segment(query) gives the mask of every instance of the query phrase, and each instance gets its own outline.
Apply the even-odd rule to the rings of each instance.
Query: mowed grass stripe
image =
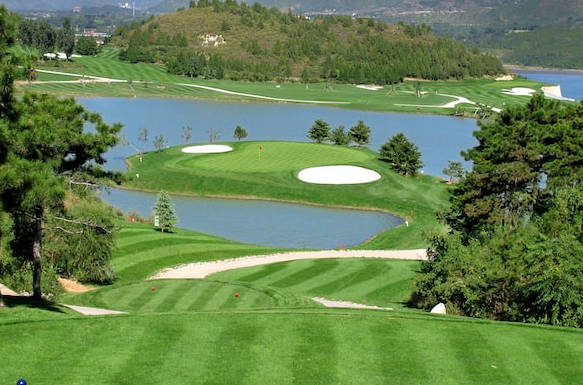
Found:
[[[337,374],[338,358],[337,340],[330,321],[327,317],[319,317],[318,319],[310,317],[302,317],[293,330],[293,348],[294,350],[292,364],[293,384],[339,384]]]
[[[311,261],[309,266],[285,276],[285,277],[274,282],[271,282],[267,285],[279,288],[289,288],[293,286],[302,285],[307,281],[312,280],[338,266],[339,262],[337,260],[329,259],[323,259],[325,260]]]
[[[208,384],[218,383],[227,384],[242,384],[246,382],[247,375],[255,369],[255,367],[263,364],[263,362],[257,360],[255,356],[255,342],[259,337],[263,330],[263,325],[257,324],[244,319],[239,319],[235,318],[228,322],[221,322],[222,330],[215,336],[217,336],[204,359],[205,370],[206,378],[203,377],[201,383]]]
[[[168,353],[174,350],[176,345],[180,342],[184,335],[187,326],[179,323],[168,322],[163,319],[158,319],[151,322],[150,326],[153,333],[156,330],[163,330],[165,338],[161,341],[154,342],[147,338],[143,338],[132,345],[133,351],[126,359],[124,365],[110,376],[108,376],[110,383],[115,384],[133,383],[136,384],[153,383],[157,382],[161,384],[167,380],[165,375],[159,372],[146,371],[140,372],[135,370],[136,367],[157,367],[161,361],[165,360]],[[147,354],[143,354],[148,351],[155,351],[156,355]],[[127,373],[134,372],[133,376],[129,379]]]
[[[193,284],[192,281],[180,281],[178,282],[173,282],[172,285],[167,285],[164,291],[167,292],[165,296],[161,297],[162,301],[158,303],[154,310],[156,312],[168,312],[174,310],[178,303],[182,302],[185,298],[184,296],[189,290]]]
[[[386,325],[374,324],[369,326],[368,335],[374,336],[372,343],[371,350],[376,352],[375,356],[379,358],[374,363],[374,369],[378,374],[379,379],[378,384],[385,384],[395,383],[396,378],[400,384],[417,383],[432,383],[432,377],[437,380],[438,373],[431,373],[428,367],[425,355],[425,350],[429,348],[424,345],[422,340],[416,335],[411,335],[408,329],[402,325],[400,321],[394,321]]]
[[[306,289],[307,292],[324,296],[333,294],[337,294],[348,289],[354,292],[354,286],[374,279],[381,275],[389,275],[393,269],[392,266],[385,263],[378,263],[378,261],[371,260],[364,264],[364,267],[360,264],[354,264],[348,263],[346,267],[343,262],[341,271],[344,274],[334,279],[336,274],[326,277],[329,279],[325,282],[320,282],[318,286],[311,287]]]

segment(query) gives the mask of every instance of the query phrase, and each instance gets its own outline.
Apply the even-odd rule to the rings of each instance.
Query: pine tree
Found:
[[[177,218],[173,204],[169,195],[166,191],[163,190],[159,193],[157,201],[154,208],[155,214],[158,220],[158,226],[162,232],[171,232],[174,228],[177,222]]]
[[[322,120],[318,119],[314,123],[308,132],[308,138],[319,143],[321,143],[329,139],[330,127],[328,123]]]
[[[370,127],[365,124],[362,120],[359,120],[357,125],[352,127],[349,132],[349,138],[353,141],[360,147],[369,143],[370,141],[370,131],[371,133]]]
[[[390,162],[395,170],[396,171],[403,175],[415,175],[419,169],[423,166],[421,159],[421,155],[416,145],[407,139],[403,133],[398,133],[387,141],[381,148],[380,153],[380,159]]]

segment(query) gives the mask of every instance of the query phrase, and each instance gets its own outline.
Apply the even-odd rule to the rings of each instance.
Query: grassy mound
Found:
[[[213,196],[248,197],[380,210],[390,212],[407,219],[410,223],[409,227],[401,226],[382,233],[362,246],[369,248],[419,248],[425,245],[421,233],[437,226],[434,215],[435,211],[446,207],[448,200],[447,185],[429,176],[403,177],[394,172],[388,164],[377,159],[379,154],[365,148],[349,148],[323,144],[279,142],[243,142],[230,144],[234,149],[233,153],[201,155],[183,154],[179,146],[164,151],[145,154],[141,163],[135,156],[129,159],[130,175],[140,173],[140,178],[129,181],[126,187],[154,191],[164,189],[174,193]],[[315,185],[302,182],[297,179],[297,173],[304,168],[331,164],[345,164],[358,166],[377,171],[382,178],[375,182],[357,185]],[[263,147],[259,160],[259,144]]]

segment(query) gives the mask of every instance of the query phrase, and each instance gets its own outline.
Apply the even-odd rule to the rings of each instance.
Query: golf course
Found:
[[[364,111],[452,115],[469,118],[494,116],[508,106],[527,105],[533,92],[541,92],[548,84],[517,77],[487,77],[432,81],[407,78],[393,85],[351,84],[332,81],[302,82],[300,78],[255,82],[172,75],[164,65],[120,61],[121,49],[106,44],[96,56],[44,63],[33,71],[36,78],[15,82],[16,96],[3,99],[15,105],[0,139],[7,152],[0,169],[10,180],[0,205],[0,255],[13,264],[30,248],[36,260],[19,265],[22,281],[36,292],[15,292],[0,284],[0,357],[0,384],[11,384],[22,378],[32,385],[66,385],[299,384],[433,384],[576,384],[583,376],[583,329],[546,325],[536,319],[523,319],[530,323],[507,322],[488,314],[473,318],[422,310],[416,301],[421,274],[432,275],[438,287],[448,272],[427,270],[445,253],[432,242],[450,229],[437,215],[449,209],[455,179],[462,179],[466,165],[458,161],[459,175],[448,180],[423,172],[419,153],[411,172],[389,161],[384,147],[371,149],[353,133],[346,135],[349,145],[278,140],[230,140],[233,126],[210,125],[186,106],[181,145],[176,145],[181,123],[164,123],[163,131],[149,132],[137,124],[126,138],[120,127],[85,112],[64,96],[118,98],[181,98],[248,103],[285,103]],[[178,227],[170,197],[257,200],[392,214],[396,222],[361,242],[318,251],[303,245],[295,248],[241,242]],[[121,192],[159,194],[154,216],[113,209],[93,196],[97,186],[105,197],[103,182]],[[479,275],[456,254],[451,258],[460,278],[453,295],[472,296],[462,277]],[[40,296],[40,271],[55,282],[55,294]],[[437,130],[438,139],[459,147],[455,133]],[[128,170],[100,168],[102,163],[116,157]],[[209,144],[192,136],[191,121],[198,133],[209,132]],[[59,97],[35,100],[26,91],[51,94]],[[85,281],[74,274],[86,271],[103,274]],[[134,153],[130,156],[108,153],[116,145]],[[232,228],[255,226],[250,214]],[[2,246],[14,244],[20,254],[3,254]],[[482,282],[497,280],[483,275],[471,283],[479,289]],[[229,130],[228,140],[217,140],[218,129]],[[173,114],[170,109],[150,108],[161,116]],[[273,131],[284,117],[281,113],[273,121]],[[440,143],[431,141],[437,152],[445,152]],[[39,268],[41,242],[43,248],[43,270]],[[13,265],[0,261],[8,275]],[[519,145],[507,151],[513,154],[522,152]],[[206,221],[205,215],[190,215],[198,221]],[[31,269],[39,281],[29,283]],[[407,154],[419,152],[413,142]],[[19,178],[22,169],[34,177]],[[380,119],[391,120],[391,114],[378,114]],[[548,270],[568,269],[559,263]],[[375,127],[380,136],[390,131]],[[230,114],[227,108],[212,113]],[[453,121],[455,117],[430,117]]]
[[[476,103],[500,110],[508,105],[525,104],[529,96],[519,95],[510,95],[503,92],[516,88],[525,88],[539,91],[547,84],[521,78],[499,81],[492,79],[470,79],[455,81],[420,81],[411,79],[392,87],[360,87],[350,84],[329,84],[324,82],[308,84],[297,82],[244,82],[240,81],[193,78],[169,74],[164,67],[156,64],[122,62],[118,59],[119,49],[107,45],[96,57],[78,57],[69,63],[58,63],[59,67],[49,66],[38,68],[36,81],[23,81],[18,84],[19,89],[69,96],[150,97],[187,98],[230,101],[320,104],[360,110],[423,113],[452,115],[455,106],[463,107],[467,116],[472,116],[476,110]]]

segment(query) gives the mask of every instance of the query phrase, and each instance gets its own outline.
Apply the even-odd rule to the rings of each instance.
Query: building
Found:
[[[81,13],[81,8],[80,6],[76,6],[73,8],[73,12],[76,13]]]

